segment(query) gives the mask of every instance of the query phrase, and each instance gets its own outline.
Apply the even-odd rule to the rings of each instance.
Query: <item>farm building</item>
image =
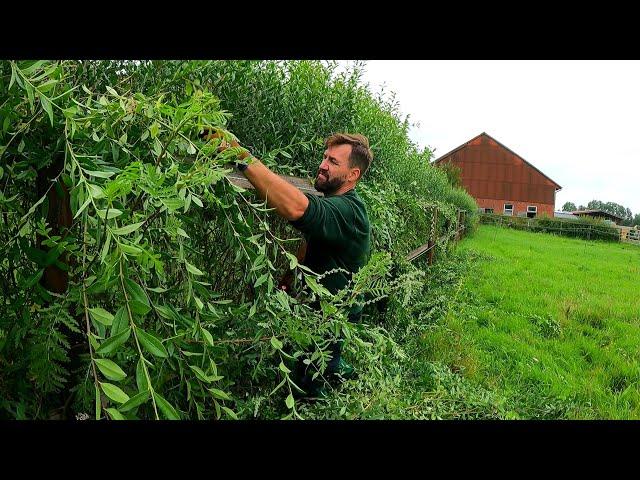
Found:
[[[461,181],[463,186],[475,199],[480,209],[487,213],[533,217],[544,214],[550,217],[554,217],[555,195],[562,187],[520,156],[484,132],[434,161],[434,165],[443,165],[450,162],[461,169]]]
[[[620,223],[624,220],[622,217],[612,214],[603,210],[595,209],[590,209],[588,210],[583,210],[573,211],[572,214],[581,217],[588,217],[600,219],[608,220],[616,224]]]

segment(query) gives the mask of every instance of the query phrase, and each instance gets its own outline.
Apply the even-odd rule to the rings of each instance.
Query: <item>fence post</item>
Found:
[[[435,251],[435,246],[437,238],[437,207],[433,207],[433,213],[430,234],[428,244],[428,265],[432,265],[433,263]]]

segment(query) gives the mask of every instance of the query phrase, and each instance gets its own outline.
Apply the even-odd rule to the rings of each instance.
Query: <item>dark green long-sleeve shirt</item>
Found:
[[[290,223],[304,234],[307,245],[304,265],[319,274],[338,267],[354,273],[368,262],[370,250],[370,226],[365,205],[355,190],[350,190],[344,194],[321,197],[305,194],[309,200],[309,204],[302,217]],[[321,282],[330,292],[335,293],[348,283],[350,276],[341,271],[324,277]],[[350,314],[354,319],[358,319],[361,308],[354,308]]]

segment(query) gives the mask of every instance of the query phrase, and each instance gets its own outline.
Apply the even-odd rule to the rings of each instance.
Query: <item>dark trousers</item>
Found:
[[[313,375],[317,371],[313,366],[304,364],[304,359],[310,355],[302,355],[297,361],[294,367],[292,379],[307,395],[314,395],[324,383],[323,379],[320,375],[313,379]],[[330,343],[328,348],[331,353],[331,358],[327,363],[323,376],[326,380],[330,381],[335,380],[341,356],[341,347],[344,340],[340,340]]]

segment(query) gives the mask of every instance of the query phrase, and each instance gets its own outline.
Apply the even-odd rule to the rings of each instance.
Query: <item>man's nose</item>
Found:
[[[320,170],[327,171],[328,169],[328,162],[327,160],[323,160],[320,165],[319,168]]]

